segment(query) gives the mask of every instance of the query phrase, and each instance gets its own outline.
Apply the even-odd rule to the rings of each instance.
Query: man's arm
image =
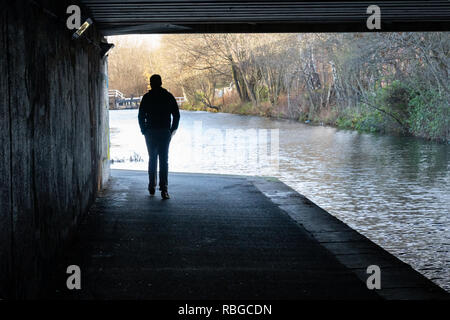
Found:
[[[145,134],[146,128],[147,130],[146,124],[147,118],[146,120],[146,115],[144,110],[145,102],[145,96],[144,96],[141,101],[139,108],[138,118],[140,129],[142,134]]]
[[[179,124],[180,116],[179,108],[175,98],[172,94],[170,94],[171,98],[171,113],[173,118],[170,130],[172,133],[176,130],[177,130]]]

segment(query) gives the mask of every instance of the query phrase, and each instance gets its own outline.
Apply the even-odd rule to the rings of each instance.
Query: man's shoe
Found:
[[[148,189],[151,196],[153,196],[155,193],[155,188],[153,187],[149,187]]]
[[[167,190],[163,190],[165,191],[161,191],[161,197],[164,199],[170,199],[170,197]]]

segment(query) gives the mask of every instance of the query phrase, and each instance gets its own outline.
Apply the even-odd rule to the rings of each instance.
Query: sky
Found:
[[[106,37],[109,43],[114,43],[119,41],[122,42],[128,42],[134,46],[138,46],[142,43],[146,44],[150,47],[153,48],[157,48],[160,44],[161,35],[157,34],[129,34],[131,35],[110,36]]]

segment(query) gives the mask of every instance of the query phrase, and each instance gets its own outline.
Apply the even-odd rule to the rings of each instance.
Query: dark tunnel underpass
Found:
[[[281,4],[273,1],[143,1],[115,1],[86,0],[80,1],[21,0],[2,4],[0,40],[0,86],[1,90],[0,117],[0,244],[0,298],[38,298],[41,288],[56,260],[78,232],[80,223],[97,197],[107,184],[110,176],[109,158],[108,87],[106,44],[105,36],[143,33],[166,33],[337,32],[374,32],[366,26],[368,5],[379,4],[382,14],[381,31],[448,31],[450,26],[450,3],[446,1],[402,1],[344,2],[286,1]],[[82,22],[91,17],[93,24],[77,39],[72,39],[73,31],[66,28],[67,6],[77,3],[81,8]],[[267,221],[276,220],[270,212],[266,212],[265,221],[257,220],[264,228]],[[293,224],[281,219],[280,225],[286,224],[288,231],[295,235]],[[115,173],[119,177],[127,179],[126,173]],[[288,243],[291,250],[296,249],[296,243]],[[293,238],[309,238],[306,233]],[[290,295],[280,290],[282,298]],[[246,181],[241,188],[250,188]],[[235,288],[227,292],[231,297],[234,292]],[[204,297],[201,287],[199,297]],[[219,213],[217,220],[224,219]],[[239,280],[246,279],[241,273]]]

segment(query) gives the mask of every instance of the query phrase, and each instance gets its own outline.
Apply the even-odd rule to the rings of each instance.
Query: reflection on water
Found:
[[[446,289],[450,292],[450,229],[449,213],[450,205],[450,146],[437,144],[412,138],[372,135],[326,127],[319,127],[304,125],[294,121],[265,119],[258,117],[216,113],[182,111],[180,127],[172,141],[169,158],[170,171],[257,175],[261,174],[275,176],[390,252]],[[110,111],[111,147],[112,168],[147,169],[147,159],[145,143],[137,125],[137,110]],[[271,137],[279,136],[279,152],[276,156],[277,167],[252,160],[259,143],[266,141],[247,134],[251,128],[257,137],[261,132],[268,134],[267,153],[274,144]],[[243,143],[236,148],[230,148],[225,145],[227,129],[242,129]],[[235,156],[241,161],[230,161],[229,156]],[[134,161],[141,158],[146,161]]]

